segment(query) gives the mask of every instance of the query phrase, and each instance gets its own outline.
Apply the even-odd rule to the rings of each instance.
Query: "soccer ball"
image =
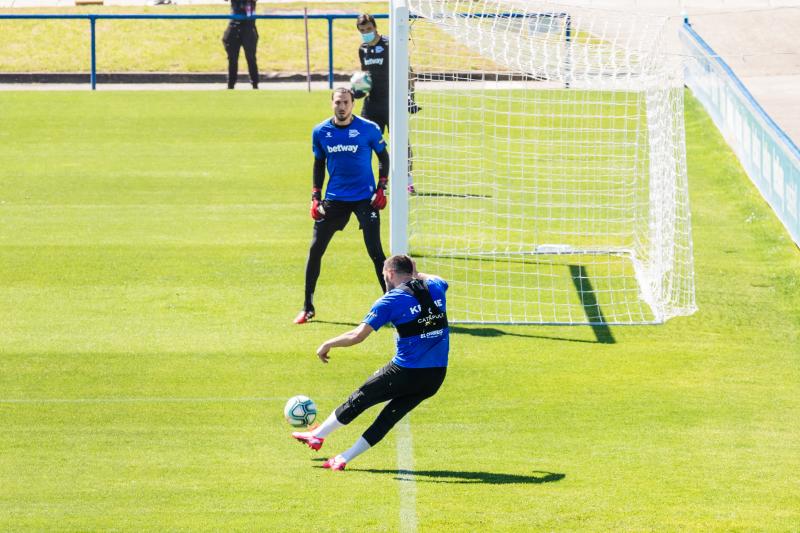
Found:
[[[309,397],[302,395],[298,395],[289,399],[285,405],[284,410],[284,415],[288,423],[294,427],[302,428],[307,426],[312,423],[316,419],[317,409],[315,403]]]
[[[355,91],[366,92],[370,92],[372,85],[371,73],[364,71],[360,71],[353,74],[350,80],[352,89]]]

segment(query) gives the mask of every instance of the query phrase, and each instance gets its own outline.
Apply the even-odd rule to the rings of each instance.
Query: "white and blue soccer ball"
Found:
[[[316,419],[317,411],[316,405],[309,397],[302,395],[297,395],[289,399],[286,403],[284,409],[284,415],[289,424],[295,427],[301,428],[310,425]]]
[[[351,84],[351,88],[355,91],[365,92],[369,92],[372,88],[372,84],[371,73],[364,71],[358,71],[352,75],[350,80]]]

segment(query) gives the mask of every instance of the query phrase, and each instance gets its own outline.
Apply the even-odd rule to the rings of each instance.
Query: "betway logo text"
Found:
[[[383,65],[384,58],[371,58],[364,61],[365,65],[373,65],[375,64],[379,65]]]
[[[348,152],[352,152],[353,154],[357,153],[358,145],[347,145],[340,144],[333,146],[327,146],[328,153]]]

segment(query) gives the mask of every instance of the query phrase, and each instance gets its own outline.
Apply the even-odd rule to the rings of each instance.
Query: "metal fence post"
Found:
[[[92,90],[96,90],[96,17],[90,14],[89,18],[90,22],[91,34],[91,74],[90,72],[91,86]]]
[[[334,77],[334,73],[333,60],[334,56],[333,51],[333,18],[329,16],[327,17],[328,27],[329,55],[329,72],[328,77],[329,85],[329,89],[333,89]]]

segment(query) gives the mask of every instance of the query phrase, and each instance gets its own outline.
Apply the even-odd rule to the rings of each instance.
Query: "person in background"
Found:
[[[238,61],[240,48],[244,48],[250,79],[253,89],[258,89],[259,77],[256,55],[257,45],[259,37],[254,19],[244,20],[231,19],[222,39],[228,57],[228,74],[227,83],[228,89],[234,89],[238,76]],[[256,0],[230,0],[231,6],[231,14],[240,16],[249,17],[255,15]]]
[[[389,127],[389,89],[390,85],[389,74],[389,41],[387,37],[378,33],[376,20],[371,14],[365,13],[358,16],[356,26],[361,36],[363,41],[358,50],[360,66],[362,71],[369,72],[371,80],[371,87],[369,91],[354,91],[355,98],[364,98],[361,116],[376,123],[379,127],[382,135]],[[409,86],[408,109],[411,114],[417,113],[421,109],[413,99],[415,76],[412,69],[409,73]],[[407,190],[411,195],[416,193],[413,183],[412,169],[413,153],[409,143],[408,158],[409,165]]]

